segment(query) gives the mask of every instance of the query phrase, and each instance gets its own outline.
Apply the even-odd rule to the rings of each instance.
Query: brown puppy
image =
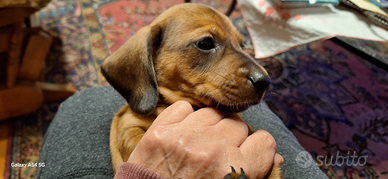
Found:
[[[110,84],[129,102],[116,115],[113,120],[111,129],[110,144],[113,165],[115,173],[121,163],[127,161],[130,155],[145,132],[150,126],[159,113],[168,106],[179,100],[185,100],[189,102],[195,107],[214,107],[230,116],[239,116],[236,114],[251,106],[259,103],[269,85],[270,81],[267,72],[242,50],[242,38],[226,16],[211,8],[196,4],[180,4],[169,9],[158,17],[148,26],[142,28],[114,53],[106,59],[102,66],[102,72]],[[274,166],[268,178],[280,178],[281,174],[279,168]]]

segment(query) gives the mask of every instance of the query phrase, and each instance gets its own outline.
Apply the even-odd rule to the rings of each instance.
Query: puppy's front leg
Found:
[[[122,163],[127,161],[130,155],[137,145],[149,127],[150,127],[156,116],[152,114],[148,116],[140,116],[133,113],[130,109],[128,105],[125,105],[115,116],[113,120],[111,128],[110,141],[110,145],[113,167],[115,173],[118,168]]]

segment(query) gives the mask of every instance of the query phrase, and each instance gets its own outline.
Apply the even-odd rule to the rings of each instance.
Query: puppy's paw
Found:
[[[233,166],[231,166],[231,168],[232,172],[228,174],[223,178],[226,179],[248,179],[248,178],[245,174],[243,169],[241,167],[241,175],[237,174]]]

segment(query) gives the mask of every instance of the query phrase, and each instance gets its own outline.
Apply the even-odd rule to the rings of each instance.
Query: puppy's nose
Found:
[[[257,91],[261,92],[268,89],[271,82],[271,80],[269,76],[259,72],[255,72],[250,75],[249,79]]]

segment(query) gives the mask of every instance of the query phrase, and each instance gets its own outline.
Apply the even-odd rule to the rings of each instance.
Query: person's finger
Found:
[[[284,159],[280,154],[276,153],[275,156],[274,162],[276,166],[281,166],[283,164],[284,160]]]
[[[236,118],[225,118],[216,124],[217,130],[225,131],[220,134],[223,135],[230,141],[229,143],[234,146],[240,146],[246,139],[248,135],[248,128],[247,124],[240,119]]]
[[[254,132],[254,133],[247,137],[247,138],[244,142],[240,147],[243,150],[248,150],[246,151],[255,150],[259,147],[262,148],[271,149],[270,151],[275,153],[277,148],[275,139],[273,137],[270,133],[264,130],[258,130]]]
[[[190,103],[186,101],[177,101],[168,107],[162,112],[160,114],[155,120],[153,123],[153,125],[167,125],[177,123],[182,121],[190,114],[194,112],[194,111]]]
[[[199,126],[214,125],[218,123],[223,117],[223,115],[221,112],[214,108],[202,108],[190,114],[185,120],[188,124],[188,125],[195,126]]]
[[[262,130],[258,130],[254,132],[254,133],[247,137],[247,139],[241,144],[240,148],[241,152],[245,159],[246,158],[250,158],[250,159],[254,158],[256,163],[252,163],[252,165],[258,166],[257,171],[261,171],[264,173],[268,173],[268,172],[272,166],[275,158],[276,150],[276,144],[275,140],[271,134],[266,131]]]

